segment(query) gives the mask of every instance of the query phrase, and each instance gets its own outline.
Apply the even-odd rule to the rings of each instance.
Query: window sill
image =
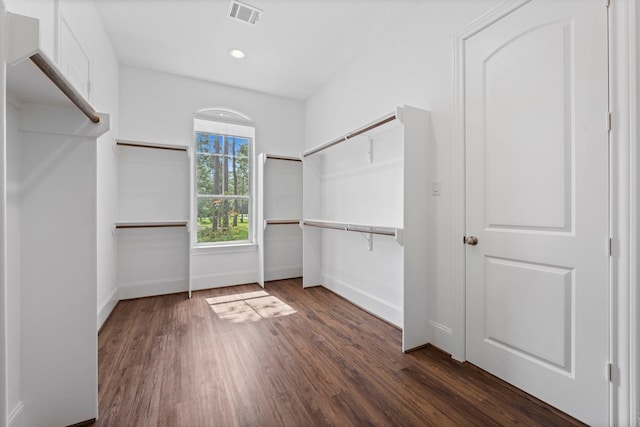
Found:
[[[231,243],[229,244],[224,244],[208,246],[192,246],[191,253],[193,256],[197,256],[217,254],[240,253],[244,253],[253,252],[257,250],[257,243]]]

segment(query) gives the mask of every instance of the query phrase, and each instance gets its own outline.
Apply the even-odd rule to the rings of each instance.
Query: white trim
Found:
[[[630,389],[629,394],[630,406],[629,411],[631,420],[638,417],[639,405],[639,378],[638,363],[639,353],[638,324],[640,317],[638,311],[640,276],[638,268],[638,261],[640,257],[640,174],[638,170],[640,163],[640,151],[637,146],[640,136],[640,124],[638,120],[640,88],[640,43],[638,39],[640,35],[640,8],[636,1],[630,1],[629,6],[629,51],[630,59],[629,64],[630,86],[628,92],[630,96],[629,108],[630,128],[630,136],[629,140],[630,150],[631,171],[630,175],[631,183],[630,193],[631,217],[630,231],[631,247],[630,257],[632,261],[630,267],[630,302],[631,302],[629,323],[630,327],[630,370],[629,374],[630,382]]]
[[[23,402],[18,402],[18,403],[11,412],[8,417],[7,424],[8,427],[24,427],[24,407]]]
[[[257,243],[243,242],[245,243],[221,243],[214,245],[201,244],[198,246],[192,246],[191,251],[191,256],[208,256],[220,254],[239,253],[244,253],[257,251]]]
[[[432,337],[431,344],[445,351],[451,347],[452,337],[453,339],[453,334],[452,329],[430,319],[429,323],[431,330],[430,336]]]
[[[6,170],[7,164],[6,157],[6,51],[7,23],[5,1],[0,0],[0,31],[0,188],[3,188],[0,192],[0,260],[0,368],[0,424],[5,422],[8,418],[8,383],[7,379],[9,371],[7,341],[8,332],[7,307],[7,238],[7,224],[6,220],[7,208],[7,177]]]
[[[255,127],[255,121],[248,116],[236,110],[234,110],[224,107],[213,107],[198,110],[193,113],[194,118],[204,120],[226,123],[234,124],[251,127]]]
[[[638,294],[637,290],[638,280],[638,194],[639,189],[637,140],[638,136],[638,90],[637,71],[638,49],[637,5],[635,0],[617,0],[612,2],[609,9],[610,21],[610,64],[611,110],[614,116],[611,137],[612,185],[612,204],[611,208],[612,236],[615,243],[611,264],[612,292],[612,345],[611,352],[615,375],[611,387],[611,425],[632,425],[636,423],[638,407],[638,380],[637,376],[638,338],[637,314]]]
[[[242,271],[219,274],[212,274],[195,276],[191,276],[191,290],[193,291],[240,285],[257,283],[257,271]]]
[[[285,279],[302,277],[303,273],[303,268],[301,264],[297,265],[283,266],[280,267],[266,268],[264,272],[264,281],[284,280]]]
[[[188,279],[166,279],[168,280],[147,281],[124,283],[118,285],[118,294],[120,300],[131,299],[152,296],[186,292],[188,291]]]
[[[638,205],[638,190],[637,109],[637,13],[635,0],[617,0],[612,2],[609,9],[610,41],[610,94],[613,123],[611,135],[611,235],[615,244],[611,264],[612,301],[611,358],[615,373],[611,386],[611,425],[632,425],[637,417],[637,324],[637,294]]]
[[[397,327],[402,328],[404,319],[403,308],[384,300],[361,289],[354,287],[343,281],[329,275],[323,274],[320,281],[323,287],[332,291],[360,308],[381,319]]]
[[[454,36],[454,82],[453,125],[452,180],[452,207],[453,217],[451,235],[454,240],[451,256],[452,262],[451,276],[453,285],[452,290],[452,297],[455,302],[452,325],[451,353],[454,359],[461,361],[466,360],[465,329],[466,314],[465,287],[465,249],[462,243],[466,229],[465,220],[465,101],[464,94],[465,45],[466,41],[483,29],[503,18],[532,0],[510,0],[484,14],[464,28]]]
[[[98,307],[97,320],[97,327],[99,331],[102,326],[113,310],[119,301],[118,297],[119,293],[119,288],[115,287],[103,303]]]

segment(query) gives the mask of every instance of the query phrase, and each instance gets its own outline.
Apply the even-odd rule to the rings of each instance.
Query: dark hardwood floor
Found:
[[[467,363],[458,363],[439,350],[430,346],[405,354],[401,353],[401,332],[321,287],[303,290],[299,279],[269,282],[264,290],[274,298],[255,298],[227,303],[210,298],[262,291],[256,284],[194,292],[191,301],[181,294],[121,301],[99,334],[99,418],[95,426],[361,426],[432,426],[496,425],[555,426],[580,425],[577,421]]]

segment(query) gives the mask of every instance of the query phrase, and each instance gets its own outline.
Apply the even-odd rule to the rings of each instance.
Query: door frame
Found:
[[[638,290],[640,275],[636,261],[640,255],[640,174],[637,169],[640,162],[638,107],[638,92],[640,88],[638,43],[640,12],[635,0],[602,0],[604,8],[610,2],[608,9],[609,43],[609,109],[613,112],[610,136],[610,234],[612,238],[612,255],[610,259],[610,358],[612,365],[612,380],[610,384],[610,425],[640,425],[638,411],[638,361],[640,341],[637,336],[639,330],[637,323],[640,318],[637,310],[640,294]],[[451,236],[456,244],[452,245],[451,256],[452,297],[455,302],[452,323],[452,358],[461,361],[466,360],[465,328],[466,310],[466,264],[465,247],[462,241],[466,231],[465,180],[465,48],[467,40],[479,32],[533,0],[509,0],[484,14],[454,35],[454,83],[452,169],[453,213]]]

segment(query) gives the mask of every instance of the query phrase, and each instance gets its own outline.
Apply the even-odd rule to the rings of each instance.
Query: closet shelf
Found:
[[[268,225],[299,225],[301,221],[301,219],[265,219],[264,222],[264,229],[266,229]]]
[[[135,141],[125,140],[116,140],[116,145],[121,146],[141,148],[157,149],[188,152],[188,148],[185,146],[166,144]]]
[[[392,113],[384,116],[377,120],[363,126],[353,131],[333,140],[315,147],[303,152],[302,157],[307,157],[339,144],[355,137],[366,133],[397,119],[401,119],[400,110],[397,110]]]
[[[66,96],[61,98],[66,99],[72,103],[94,124],[100,123],[101,117],[89,102],[70,82],[58,68],[42,51],[40,44],[40,24],[38,19],[7,12],[8,32],[7,54],[6,62],[14,67],[7,68],[14,71],[11,75],[13,89],[21,92],[26,100],[49,103],[54,100],[55,105],[59,103],[58,97],[42,84],[34,73],[26,67],[24,72],[21,65],[30,62],[24,60],[28,59]],[[21,68],[19,72],[14,68]]]
[[[179,220],[177,221],[146,221],[124,222],[118,222],[114,223],[114,229],[121,229],[144,228],[159,228],[182,227],[188,227],[188,221],[184,220]]]

